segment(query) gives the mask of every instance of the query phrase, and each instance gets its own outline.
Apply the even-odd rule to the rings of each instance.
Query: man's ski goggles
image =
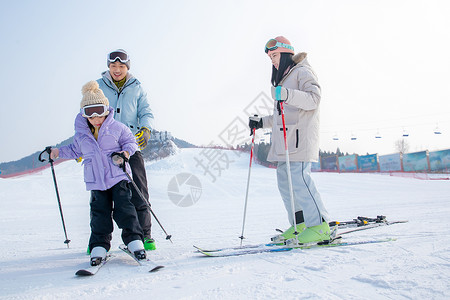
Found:
[[[81,110],[83,117],[93,117],[95,116],[100,117],[104,116],[108,114],[108,108],[106,105],[100,104],[96,104],[94,105],[89,105],[82,108]]]
[[[123,63],[125,63],[129,61],[130,59],[128,54],[123,52],[118,51],[114,51],[109,54],[108,57],[109,62],[114,62],[117,60],[118,60]]]
[[[271,39],[266,43],[265,48],[265,53],[269,53],[267,52],[270,51],[277,49],[279,47],[281,47],[289,49],[293,51],[294,51],[294,48],[290,45],[279,42],[275,39]]]

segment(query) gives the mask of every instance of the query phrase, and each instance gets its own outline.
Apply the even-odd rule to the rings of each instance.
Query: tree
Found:
[[[400,139],[395,142],[395,149],[402,154],[407,153],[409,150],[410,145],[409,144],[407,140],[403,138],[404,139]]]

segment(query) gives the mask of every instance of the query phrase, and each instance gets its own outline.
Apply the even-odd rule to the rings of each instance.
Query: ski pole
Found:
[[[137,186],[133,179],[131,177],[126,170],[126,162],[128,162],[128,159],[123,153],[115,152],[111,154],[112,161],[113,159],[113,164],[121,168],[134,187],[141,199],[145,201],[151,213],[163,231],[166,235],[166,240],[170,240],[173,244],[173,242],[171,239],[172,236],[168,234],[157,217],[153,211],[149,202],[144,196]]]
[[[241,236],[239,237],[241,240],[240,245],[242,248],[242,245],[244,237],[244,231],[246,216],[247,207],[248,199],[249,186],[250,180],[251,170],[253,158],[254,142],[255,138],[255,134],[256,128],[253,128],[252,135],[253,135],[252,140],[250,155],[249,171],[248,172],[247,185],[245,198],[244,211],[242,229]]]
[[[68,248],[69,248],[69,246],[70,240],[68,239],[64,218],[59,193],[57,184],[56,177],[53,164],[53,160],[50,156],[51,151],[51,147],[49,146],[39,154],[38,161],[43,162],[46,160],[41,157],[44,152],[46,152],[50,155],[48,161],[50,162],[52,173],[55,189],[61,218],[64,232],[66,240],[63,242],[66,243]]]
[[[283,130],[285,147],[286,155],[286,162],[288,179],[290,195],[291,204],[291,208],[293,217],[294,235],[296,236],[295,240],[298,245],[298,241],[297,237],[299,233],[297,231],[295,210],[294,199],[292,181],[290,167],[289,151],[288,146],[286,131],[285,119],[284,108],[284,101],[280,101],[280,107],[282,118]]]

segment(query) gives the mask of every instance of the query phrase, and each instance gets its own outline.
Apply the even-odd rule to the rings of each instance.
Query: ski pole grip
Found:
[[[49,156],[49,158],[50,160],[51,146],[47,146],[39,155],[38,159],[41,163],[42,162],[46,161],[46,159],[42,158],[42,154],[45,152],[47,152]]]
[[[128,162],[128,158],[126,157],[124,153],[118,152],[113,152],[111,155],[111,157],[113,161],[114,164],[123,169],[123,171],[126,171],[126,162]],[[120,160],[117,160],[114,158],[118,156],[122,159],[121,163]],[[120,163],[115,163],[118,162]]]
[[[125,162],[128,162],[128,159],[123,152],[113,152],[111,155],[111,157],[118,156],[122,158]]]

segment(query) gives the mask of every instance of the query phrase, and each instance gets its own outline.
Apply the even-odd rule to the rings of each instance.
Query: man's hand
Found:
[[[135,134],[136,138],[136,141],[140,149],[141,150],[145,149],[148,143],[148,141],[150,138],[151,133],[149,129],[145,127],[143,127]]]

